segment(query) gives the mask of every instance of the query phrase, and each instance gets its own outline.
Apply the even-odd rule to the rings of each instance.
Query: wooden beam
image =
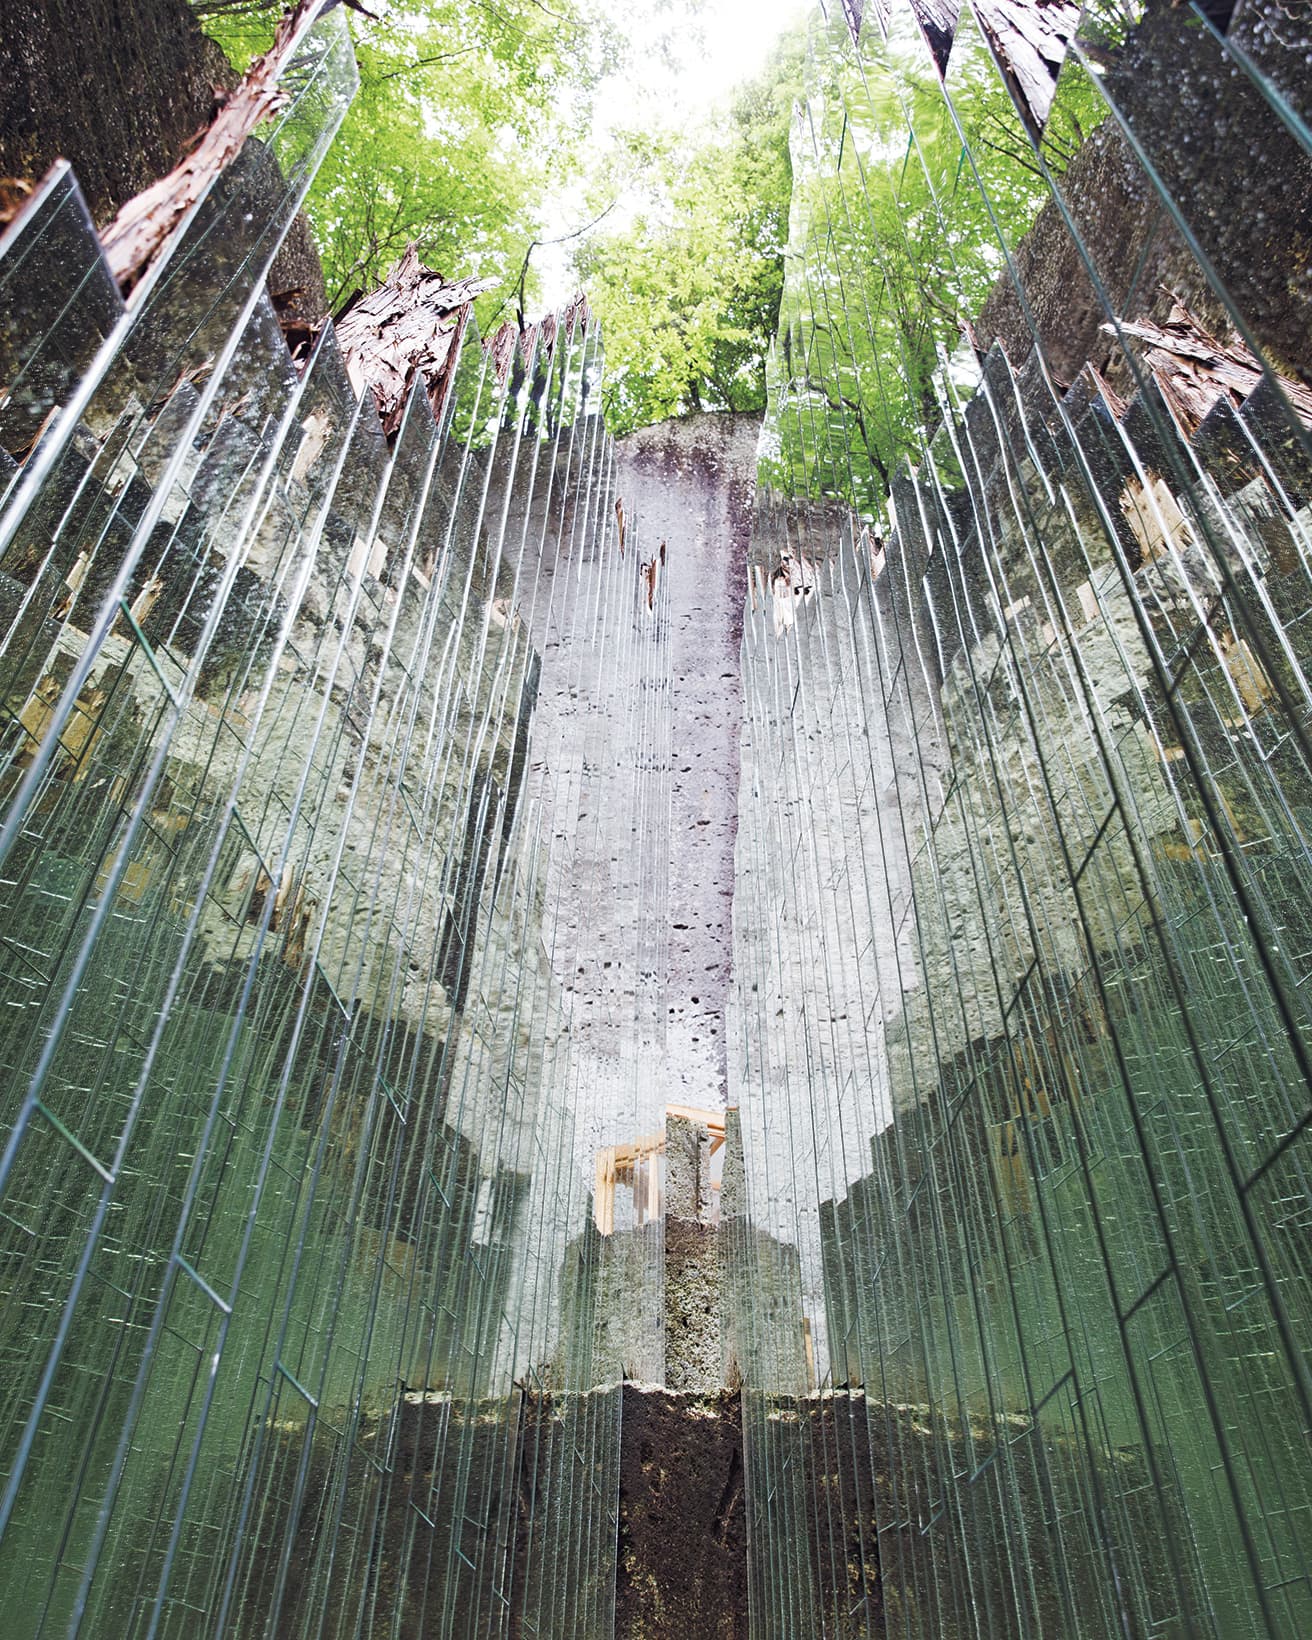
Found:
[[[722,1142],[725,1131],[725,1112],[720,1109],[705,1109],[683,1104],[667,1104],[665,1108],[666,1117],[691,1121],[706,1126],[713,1137],[718,1135]]]
[[[614,1194],[615,1182],[614,1147],[599,1150],[597,1154],[594,1193],[594,1221],[600,1234],[608,1236],[614,1232]]]

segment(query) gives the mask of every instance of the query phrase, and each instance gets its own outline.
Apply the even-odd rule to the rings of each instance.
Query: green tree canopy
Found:
[[[972,365],[970,324],[1006,262],[1001,244],[1015,245],[1050,193],[1042,170],[1060,171],[1101,115],[1101,101],[1073,63],[1062,74],[1039,162],[970,13],[961,14],[945,86],[909,13],[897,13],[884,45],[855,54],[841,12],[782,37],[762,71],[703,121],[680,131],[653,123],[600,137],[591,125],[598,85],[623,64],[633,84],[658,51],[685,55],[698,0],[657,0],[651,15],[627,18],[604,0],[407,0],[379,20],[354,19],[362,88],[306,202],[325,265],[330,307],[377,283],[412,239],[430,266],[501,281],[478,305],[483,325],[536,307],[536,248],[565,243],[605,334],[604,410],[613,433],[695,410],[774,410],[770,476],[788,492],[844,496],[873,517],[900,457],[917,457],[938,418],[944,360],[953,355],[962,382]],[[280,0],[196,0],[236,60],[262,46]]]
[[[498,278],[513,286],[528,243],[541,232],[542,202],[580,165],[595,86],[623,54],[623,37],[602,0],[408,0],[375,19],[352,13],[361,88],[312,188],[306,205],[323,261],[330,308],[334,308],[358,289],[376,286],[410,241],[416,241],[426,262],[446,272]],[[239,66],[263,46],[282,5],[261,0],[200,0],[205,25]],[[503,299],[495,292],[484,301],[489,314]]]
[[[646,423],[698,409],[763,410],[766,355],[777,324],[783,277],[791,183],[789,128],[794,100],[800,92],[805,39],[799,31],[782,39],[763,71],[702,124],[684,133],[630,132],[624,136],[619,188],[625,220],[583,239],[574,261],[605,335],[607,367],[603,387],[608,425],[617,435]]]
[[[795,131],[792,252],[771,379],[775,424],[767,472],[781,492],[846,497],[863,515],[876,516],[900,458],[920,460],[941,414],[938,396],[946,379],[968,386],[975,367],[971,324],[1006,264],[1003,245],[1013,249],[1050,196],[1043,166],[1058,174],[1102,114],[1101,100],[1074,64],[1062,76],[1039,161],[979,32],[963,12],[944,89],[927,49],[909,16],[900,16],[879,51],[867,46],[857,62],[841,19],[817,40],[808,78],[808,106]]]

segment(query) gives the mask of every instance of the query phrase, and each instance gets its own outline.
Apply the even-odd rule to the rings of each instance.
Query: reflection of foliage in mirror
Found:
[[[632,132],[626,140],[628,168],[641,203],[629,223],[590,235],[574,258],[605,335],[608,363],[604,392],[608,426],[614,432],[695,410],[761,411],[765,403],[765,359],[778,319],[791,182],[788,142],[789,113],[801,89],[803,38],[796,34],[783,38],[761,75],[737,91],[729,106],[690,134]]]
[[[1005,265],[998,234],[1014,245],[1048,196],[1042,168],[969,11],[963,12],[947,68],[948,103],[928,49],[908,12],[898,14],[882,47],[867,37],[861,65],[840,16],[784,38],[761,73],[705,124],[690,131],[630,130],[609,159],[590,152],[588,116],[598,79],[625,51],[624,26],[603,21],[601,0],[562,0],[548,11],[532,0],[422,0],[381,20],[354,19],[362,88],[306,203],[325,262],[330,307],[378,281],[412,239],[429,265],[502,281],[478,306],[488,328],[514,310],[525,248],[571,237],[542,222],[543,201],[569,176],[591,175],[578,217],[601,216],[571,250],[608,340],[604,406],[613,432],[694,410],[764,408],[768,360],[779,423],[766,477],[790,492],[849,497],[864,514],[877,512],[899,458],[915,455],[938,420],[942,363],[962,386],[975,371],[972,321]],[[1101,117],[1097,91],[1067,65],[1045,133],[1042,162],[1059,174]],[[210,26],[237,61],[258,48],[279,7],[256,0],[200,0]]]
[[[515,281],[527,242],[540,232],[544,196],[581,164],[593,89],[622,50],[621,36],[600,0],[553,0],[550,9],[530,0],[411,0],[379,19],[352,16],[361,88],[305,203],[324,263],[329,306],[335,309],[357,289],[375,286],[412,240],[427,264],[446,272]],[[202,21],[238,65],[261,48],[282,6],[253,0],[201,0]],[[478,306],[488,320],[505,295],[492,292]]]
[[[965,13],[955,40],[944,93],[924,41],[904,15],[878,53],[867,41],[864,72],[858,69],[844,31],[818,31],[811,58],[809,107],[794,131],[793,251],[771,384],[778,423],[767,446],[763,476],[784,492],[847,497],[866,517],[878,512],[899,458],[916,458],[938,420],[943,379],[967,384],[976,368],[972,321],[1006,264],[998,236],[1013,247],[1049,196],[1042,168],[979,33]],[[1059,174],[1100,118],[1100,98],[1087,81],[1064,75],[1044,141],[1044,163]]]
[[[548,345],[537,332],[531,331],[531,369],[526,363],[523,344],[516,342],[504,381],[498,379],[494,361],[496,347],[481,347],[477,324],[471,325],[465,339],[451,402],[449,441],[452,446],[483,453],[498,439],[511,446],[518,437],[545,443],[568,442],[570,431],[582,417],[594,413],[603,357],[601,333],[594,322],[571,323],[567,310],[561,317],[554,341]]]

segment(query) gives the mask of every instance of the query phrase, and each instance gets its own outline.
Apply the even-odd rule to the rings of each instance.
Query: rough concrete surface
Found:
[[[36,181],[61,157],[71,164],[93,219],[99,227],[111,220],[120,206],[175,166],[213,115],[217,99],[238,80],[219,46],[203,33],[187,0],[6,0],[0,11],[0,175]],[[307,323],[318,320],[327,309],[322,270],[307,221],[298,215],[270,270],[269,287],[288,313]],[[257,190],[253,211],[258,215],[265,205]]]
[[[186,0],[78,0],[6,0],[0,37],[0,174],[36,179],[62,156],[73,165],[93,216],[100,222],[177,162],[189,140],[209,118],[217,91],[236,80],[220,49],[203,34]]]
[[[710,1176],[711,1159],[709,1130],[705,1124],[667,1115],[665,1126],[665,1207],[667,1215],[698,1223],[710,1223],[713,1219],[713,1195]]]
[[[1184,7],[1149,11],[1109,70],[1108,85],[1131,121],[1134,133],[1185,213],[1257,337],[1290,371],[1306,378],[1312,366],[1307,271],[1311,255],[1312,163],[1283,130],[1260,95]],[[1086,246],[1105,296],[1122,317],[1166,316],[1176,294],[1206,323],[1223,332],[1230,321],[1119,127],[1109,118],[1079,150],[1062,183],[1066,204]],[[1112,339],[1100,331],[1107,317],[1078,247],[1056,204],[1049,202],[1014,251],[1014,263],[1025,292],[1028,319],[1008,272],[1001,275],[978,317],[977,333],[984,346],[1000,340],[1014,364],[1021,365],[1032,345],[1031,317],[1055,375],[1069,384],[1087,360],[1112,371],[1113,385],[1132,391],[1129,375],[1117,372]],[[1300,79],[1305,101],[1309,76],[1291,52],[1282,65]]]
[[[617,445],[617,488],[627,515],[637,520],[646,554],[666,541],[674,720],[667,1035],[668,1099],[703,1106],[723,1103],[725,1084],[725,1001],[730,975],[733,854],[737,826],[738,740],[743,716],[739,656],[760,418],[715,414],[670,421],[640,430]]]
[[[724,1381],[721,1309],[723,1262],[719,1232],[713,1228],[667,1216],[665,1223],[665,1383],[671,1391],[715,1392]]]

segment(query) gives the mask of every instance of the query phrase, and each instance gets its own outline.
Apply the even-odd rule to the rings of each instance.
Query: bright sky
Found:
[[[671,116],[678,102],[692,112],[717,100],[738,83],[751,77],[763,63],[775,41],[787,28],[816,9],[816,0],[702,0],[698,20],[704,44],[688,53],[688,61],[677,83],[672,84]]]
[[[676,42],[677,62],[668,61],[655,44],[670,28],[671,12],[639,1],[629,5],[624,27],[639,46],[634,57],[644,64],[637,80],[617,78],[600,90],[595,119],[597,146],[603,145],[611,132],[640,120],[672,127],[690,123],[759,70],[780,34],[816,9],[818,0],[691,0],[689,8],[696,11],[695,30]],[[567,246],[543,246],[534,254],[534,266],[543,285],[539,306],[545,311],[566,301],[574,293]],[[579,190],[570,189],[550,213],[563,228],[585,215]]]
[[[817,8],[817,0],[670,0],[670,5],[644,5],[630,5],[623,25],[640,68],[603,86],[597,113],[599,135],[640,117],[676,126],[695,119],[759,69],[782,32]],[[679,18],[693,13],[691,26],[678,27]],[[673,31],[674,38],[663,51],[662,44]]]

